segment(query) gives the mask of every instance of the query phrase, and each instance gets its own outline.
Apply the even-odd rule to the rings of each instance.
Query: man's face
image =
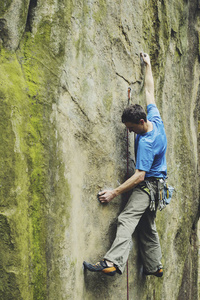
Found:
[[[145,123],[143,119],[141,119],[139,123],[140,124],[136,124],[131,122],[126,122],[125,124],[127,128],[130,131],[128,132],[133,132],[137,134],[145,133],[145,126],[144,122]]]

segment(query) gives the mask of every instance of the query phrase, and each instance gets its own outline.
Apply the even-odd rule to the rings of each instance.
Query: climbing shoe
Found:
[[[109,267],[106,262],[105,260],[101,261],[100,261],[93,265],[84,261],[83,264],[85,268],[92,272],[102,272],[107,275],[110,276],[114,276],[116,274],[116,270],[117,270],[115,266]]]
[[[159,269],[155,272],[152,273],[148,272],[144,272],[145,275],[153,275],[157,277],[162,277],[163,275],[163,269],[161,268]]]

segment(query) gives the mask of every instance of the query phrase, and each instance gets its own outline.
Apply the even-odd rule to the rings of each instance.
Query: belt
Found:
[[[150,182],[157,181],[164,178],[160,177],[160,178],[157,177],[145,177],[144,182],[145,180]]]

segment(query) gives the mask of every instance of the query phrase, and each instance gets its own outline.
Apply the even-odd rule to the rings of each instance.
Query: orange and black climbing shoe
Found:
[[[160,268],[155,272],[151,272],[153,273],[148,272],[144,272],[145,275],[153,275],[157,277],[162,277],[163,275],[163,270],[164,269]]]
[[[105,260],[101,261],[100,261],[93,265],[84,261],[83,264],[85,268],[92,272],[102,272],[107,275],[112,276],[114,276],[116,274],[116,270],[117,270],[115,266],[109,267],[106,262]]]

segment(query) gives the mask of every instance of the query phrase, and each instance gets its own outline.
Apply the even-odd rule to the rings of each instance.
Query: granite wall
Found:
[[[155,84],[156,101],[165,125],[168,142],[167,158],[169,183],[176,189],[172,202],[165,210],[157,213],[157,226],[162,247],[164,271],[164,278],[146,277],[142,275],[142,266],[138,255],[137,234],[133,235],[133,246],[129,259],[129,299],[140,300],[198,300],[198,241],[199,197],[199,142],[200,122],[199,115],[200,103],[199,99],[200,17],[200,2],[196,0],[142,0],[138,1],[86,0],[5,0],[0,8],[0,191],[0,298],[13,300],[118,299],[126,299],[127,289],[127,273],[112,278],[97,274],[85,272],[82,267],[83,260],[95,262],[101,258],[111,245],[115,235],[117,217],[126,202],[125,197],[118,197],[107,205],[100,205],[96,198],[97,191],[106,187],[113,188],[124,181],[126,172],[126,131],[121,121],[121,114],[127,103],[127,90],[130,85],[132,92],[131,102],[146,106],[143,90],[143,75],[140,64],[139,53],[143,51],[150,54]],[[130,150],[133,158],[133,136],[130,136]]]

